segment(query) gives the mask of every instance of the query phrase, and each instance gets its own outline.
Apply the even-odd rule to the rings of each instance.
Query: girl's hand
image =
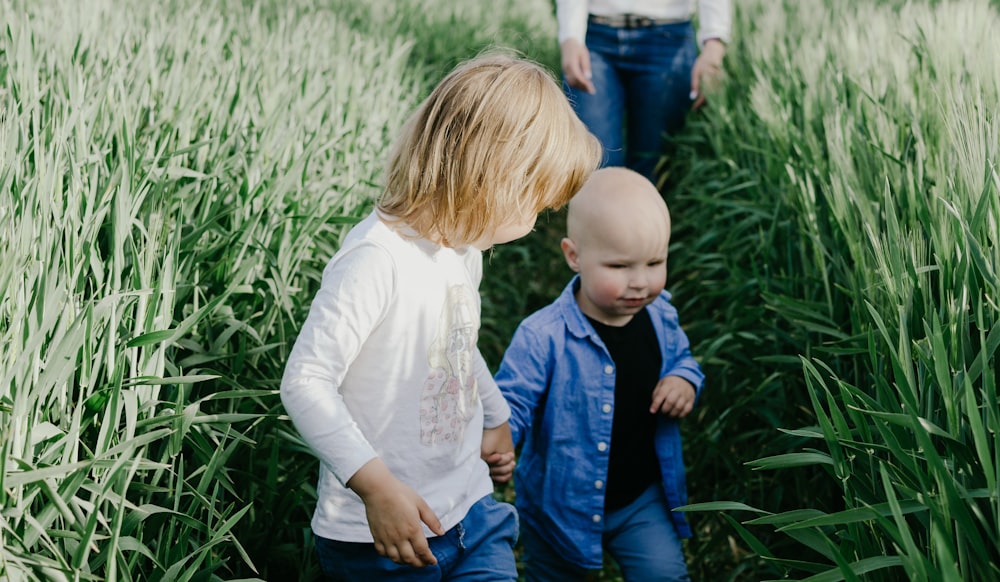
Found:
[[[583,43],[578,40],[570,38],[565,40],[560,46],[561,52],[561,64],[567,83],[572,87],[583,90],[591,94],[596,92],[595,87],[591,79],[592,75],[589,51]]]
[[[437,564],[436,558],[430,549],[421,524],[426,524],[436,535],[445,535],[439,520],[426,502],[414,491],[398,480],[381,460],[377,458],[363,465],[347,483],[363,500],[376,551],[396,563],[419,567]]]
[[[653,393],[652,402],[649,413],[662,413],[674,418],[682,418],[688,415],[693,408],[696,395],[695,387],[686,380],[678,376],[666,376],[659,381]]]
[[[490,467],[490,475],[495,484],[500,484],[506,483],[511,479],[516,463],[513,443],[509,424],[506,422],[496,428],[484,430],[481,448],[481,456]]]
[[[513,475],[514,469],[516,467],[515,456],[513,452],[509,453],[494,453],[483,457],[489,466],[491,478],[495,484],[504,484],[510,481]]]

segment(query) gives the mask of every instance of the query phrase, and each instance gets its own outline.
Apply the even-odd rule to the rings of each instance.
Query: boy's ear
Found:
[[[563,252],[565,260],[570,268],[575,272],[579,272],[578,255],[576,244],[573,240],[565,236],[561,241],[560,246]]]

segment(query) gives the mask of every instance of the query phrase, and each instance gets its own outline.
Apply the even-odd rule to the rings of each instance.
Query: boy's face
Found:
[[[669,241],[669,227],[666,221],[640,220],[625,224],[611,216],[576,239],[565,238],[562,242],[563,252],[569,266],[580,274],[581,282],[576,298],[581,310],[588,316],[607,325],[622,326],[629,322],[634,315],[655,299],[664,288],[667,277],[667,253]]]

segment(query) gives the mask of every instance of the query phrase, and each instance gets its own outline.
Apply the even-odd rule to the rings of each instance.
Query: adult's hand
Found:
[[[698,109],[704,105],[706,101],[705,90],[711,88],[720,78],[722,74],[722,61],[726,51],[726,45],[719,39],[709,39],[704,44],[701,51],[692,68],[691,93],[694,102],[691,108]]]
[[[560,46],[561,52],[561,64],[567,83],[572,87],[583,90],[591,94],[596,92],[592,79],[591,65],[589,52],[585,45],[578,40],[570,38],[563,41]]]

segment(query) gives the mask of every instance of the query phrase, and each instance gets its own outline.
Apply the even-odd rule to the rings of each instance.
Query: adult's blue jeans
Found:
[[[595,94],[571,87],[564,81],[564,87],[576,113],[605,148],[603,166],[627,166],[646,176],[655,184],[656,168],[663,151],[664,136],[676,133],[683,125],[685,117],[693,102],[690,97],[691,73],[697,54],[694,30],[691,21],[637,28],[620,28],[589,22],[585,42],[589,50]]]
[[[661,483],[652,485],[630,504],[617,510],[606,512],[604,521],[603,546],[617,562],[626,582],[688,582],[689,578],[681,541],[671,520]],[[521,541],[524,552],[525,582],[558,582],[587,579],[589,571],[565,560],[562,555],[546,542],[538,532],[524,522],[521,533]]]
[[[395,563],[377,553],[372,543],[356,543],[331,540],[316,536],[316,549],[321,567],[328,580],[337,582],[362,581],[366,582],[395,581],[418,582],[459,581],[467,582],[490,581],[517,581],[518,575],[513,549],[518,537],[518,521],[516,511],[512,505],[495,500],[491,495],[487,495],[474,504],[464,519],[442,536],[428,538],[429,545],[437,560],[438,564],[419,568]]]

